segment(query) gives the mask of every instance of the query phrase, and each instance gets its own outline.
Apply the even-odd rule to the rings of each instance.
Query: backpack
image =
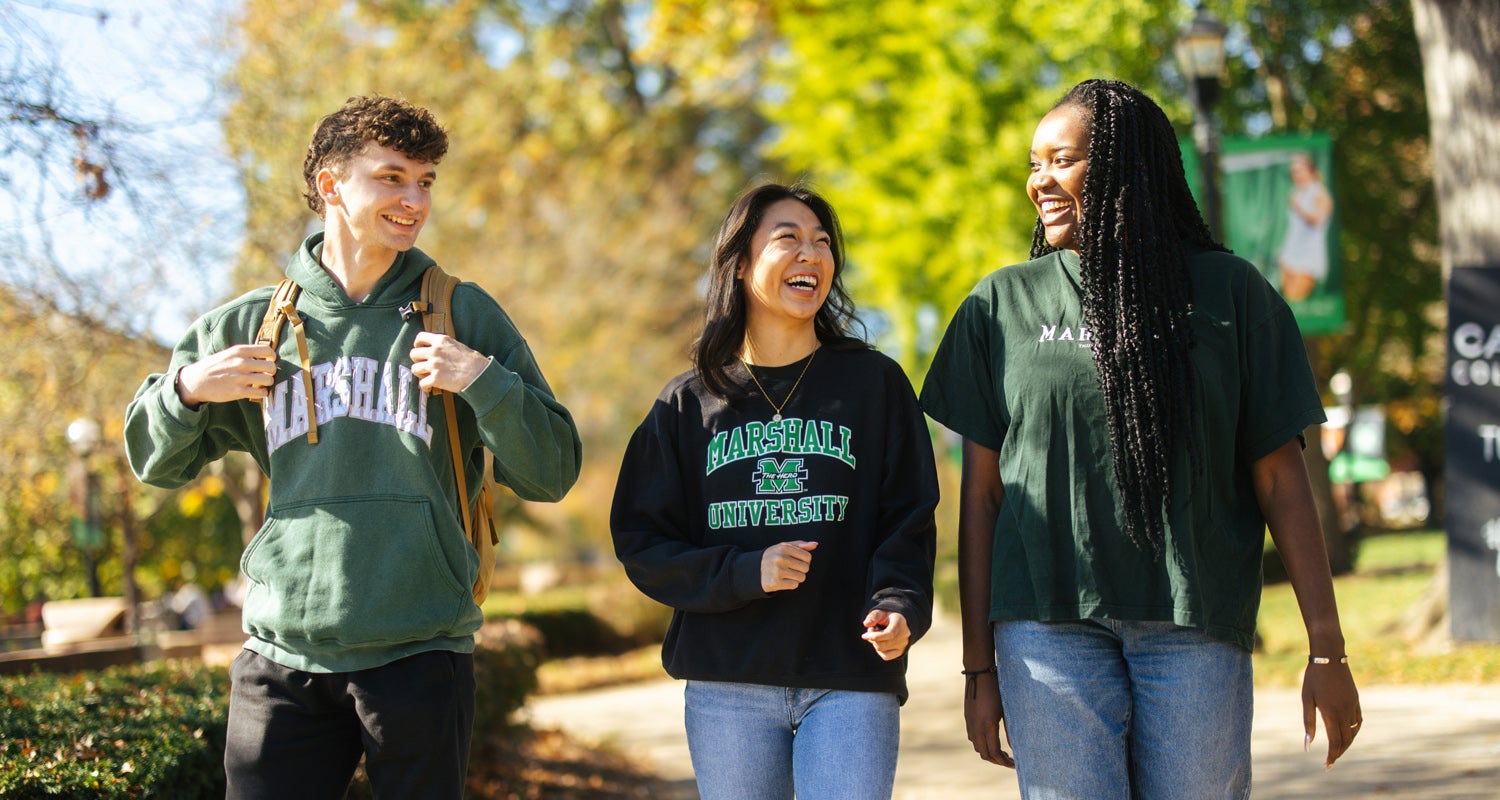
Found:
[[[462,453],[459,448],[456,407],[452,393],[434,389],[431,394],[442,396],[451,456],[464,531],[480,557],[480,570],[472,591],[473,602],[480,605],[488,595],[496,561],[496,547],[499,537],[494,518],[494,497],[498,489],[492,476],[492,456],[486,448],[480,488],[472,505],[462,501],[468,494]],[[302,320],[295,307],[301,288],[290,278],[285,278],[277,285],[254,342],[278,349],[283,321],[290,324],[297,342],[309,420],[308,440],[311,445],[318,441],[312,372]],[[433,264],[423,274],[420,299],[400,309],[404,320],[414,313],[421,313],[424,330],[456,338],[451,309],[453,292],[460,281]]]

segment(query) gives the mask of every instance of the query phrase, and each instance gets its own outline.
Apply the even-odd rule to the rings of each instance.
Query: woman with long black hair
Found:
[[[1027,191],[1038,213],[1030,262],[995,271],[976,286],[948,327],[922,390],[926,413],[965,438],[959,523],[967,734],[981,758],[1015,768],[1027,798],[1244,798],[1250,793],[1251,653],[1261,585],[1261,556],[1267,527],[1289,572],[1307,628],[1310,652],[1304,683],[1304,732],[1310,743],[1321,712],[1331,765],[1349,746],[1363,721],[1349,669],[1324,546],[1302,455],[1303,429],[1325,419],[1299,331],[1285,302],[1254,268],[1214,240],[1188,190],[1175,134],[1159,106],[1132,85],[1095,79],[1075,86],[1041,121],[1034,136]],[[1015,758],[1002,748],[1001,720]]]
[[[711,263],[705,324],[696,349],[695,368],[670,381],[627,447],[610,516],[615,549],[630,578],[644,593],[675,610],[662,650],[668,674],[685,681],[687,737],[700,794],[706,800],[789,800],[793,798],[890,798],[893,786],[908,648],[930,627],[937,485],[931,439],[911,385],[898,365],[851,334],[854,307],[842,288],[843,242],[835,212],[823,198],[804,187],[766,184],[739,197],[720,226]]]

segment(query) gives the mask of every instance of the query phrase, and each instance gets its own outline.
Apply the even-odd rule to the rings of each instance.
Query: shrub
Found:
[[[473,738],[476,743],[494,736],[507,737],[516,733],[513,717],[537,686],[537,669],[541,659],[541,637],[535,629],[513,620],[488,621],[476,636],[474,667],[476,690]]]
[[[23,800],[35,798],[85,797],[102,799],[151,797],[187,800],[224,797],[223,757],[227,723],[229,684],[227,671],[191,661],[167,661],[67,675],[44,673],[0,678],[0,798]],[[541,641],[536,631],[513,621],[489,623],[476,637],[475,666],[476,690],[474,740],[516,734],[513,717],[536,686]],[[350,796],[358,797],[369,789],[356,781]]]
[[[579,656],[617,655],[645,645],[661,643],[671,618],[671,610],[647,598],[622,578],[615,580],[599,580],[586,585],[562,586],[538,594],[492,593],[484,608],[487,617],[514,619],[536,628],[542,635],[545,659],[558,659]]]
[[[583,655],[614,654],[628,649],[622,637],[605,621],[587,609],[552,609],[522,612],[514,618],[540,632],[546,659],[552,659]]]
[[[189,798],[219,798],[225,791],[222,761],[227,720],[227,672],[192,662],[171,661],[68,675],[42,674],[0,678],[5,700],[0,719],[0,796],[19,799],[69,797],[114,798],[152,797]]]

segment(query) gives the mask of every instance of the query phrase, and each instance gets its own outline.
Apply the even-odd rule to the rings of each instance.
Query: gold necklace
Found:
[[[789,392],[780,404],[775,403],[765,389],[760,383],[749,363],[742,358],[741,360],[750,376],[762,395],[773,408],[775,413],[771,421],[778,422],[782,420],[781,411],[788,403],[800,384],[802,378],[806,375],[817,349],[816,347],[809,355],[803,369]]]

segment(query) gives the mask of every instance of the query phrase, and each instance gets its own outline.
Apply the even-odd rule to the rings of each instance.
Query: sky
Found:
[[[0,131],[0,243],[12,256],[0,271],[0,279],[58,296],[64,310],[120,305],[104,313],[123,320],[121,327],[171,343],[196,316],[224,299],[243,226],[243,198],[217,122],[227,101],[215,78],[229,57],[212,43],[233,0],[73,0],[0,0],[0,76],[21,80],[3,88],[14,97],[30,101],[52,99],[79,116],[119,123],[106,142],[126,155],[115,163],[99,145],[86,148],[82,155],[106,163],[110,192],[103,201],[85,202],[72,158],[81,153],[67,132],[52,128],[50,149],[42,139]]]

